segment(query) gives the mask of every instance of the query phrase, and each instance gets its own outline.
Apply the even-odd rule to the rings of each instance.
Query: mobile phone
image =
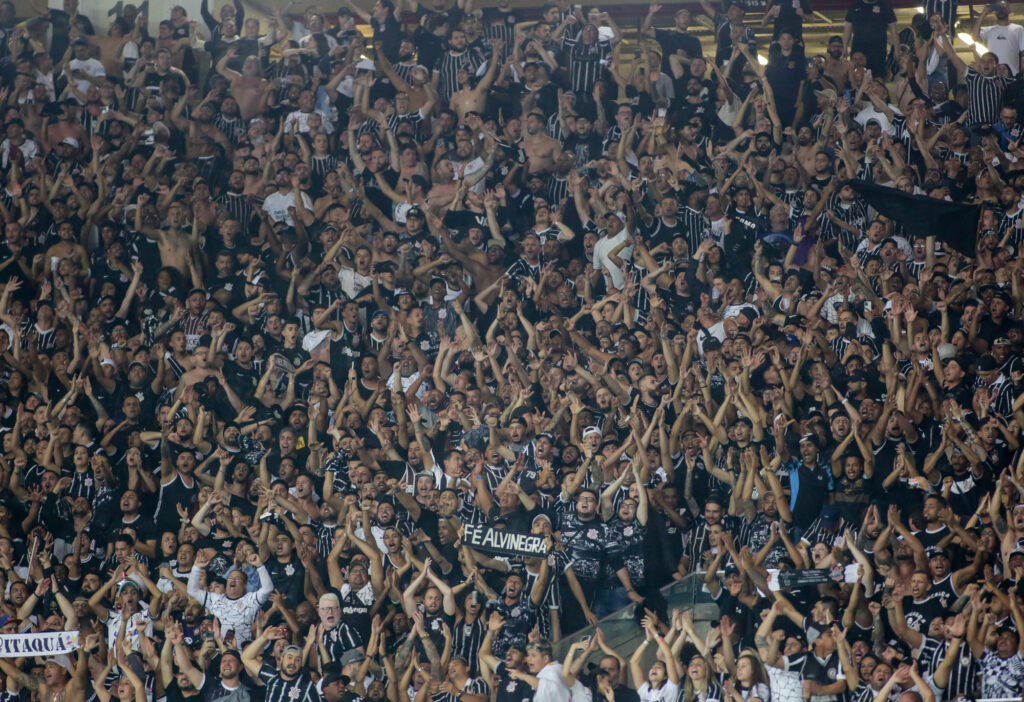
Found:
[[[583,643],[587,644],[591,641],[592,637],[591,635],[584,635],[586,636],[581,636],[578,640],[579,643]]]
[[[1000,10],[1002,6],[1001,3],[995,2],[997,3],[990,3],[985,6],[987,10],[994,11]]]
[[[214,632],[210,631],[207,631],[204,635],[204,640],[207,641],[213,641],[215,640],[215,636]]]

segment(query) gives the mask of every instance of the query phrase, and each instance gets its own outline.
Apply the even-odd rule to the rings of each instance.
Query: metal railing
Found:
[[[670,615],[673,609],[692,611],[695,627],[700,635],[705,635],[710,621],[717,619],[719,615],[718,607],[704,587],[704,573],[694,573],[661,588],[661,593],[667,603],[667,611]],[[635,617],[635,603],[630,605],[600,620],[597,625],[601,630],[608,646],[628,660],[644,637]],[[557,658],[562,659],[571,644],[585,637],[594,635],[595,627],[591,626],[566,636],[555,644]],[[595,660],[601,656],[599,651],[591,655]],[[654,657],[653,648],[650,654],[652,662]]]

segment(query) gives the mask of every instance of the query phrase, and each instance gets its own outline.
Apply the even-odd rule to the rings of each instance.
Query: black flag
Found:
[[[871,206],[880,213],[900,223],[910,235],[933,236],[971,259],[976,257],[977,227],[981,212],[981,205],[960,204],[924,196],[908,194],[896,189],[867,183],[861,180],[852,180],[848,183]]]

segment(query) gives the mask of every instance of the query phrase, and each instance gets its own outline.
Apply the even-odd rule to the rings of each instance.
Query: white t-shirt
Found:
[[[72,78],[73,71],[81,71],[96,78],[101,77],[106,75],[106,71],[102,64],[98,59],[90,58],[85,60],[73,59],[69,61],[66,70],[66,76],[75,83],[77,90],[84,93],[92,83],[85,79]]]
[[[895,128],[886,115],[886,114],[875,109],[874,105],[868,101],[866,106],[854,117],[854,121],[865,127],[868,121],[874,119],[878,122],[882,131],[891,136],[895,136]],[[890,107],[895,115],[902,114],[890,104]]]
[[[459,163],[455,163],[455,172],[453,175],[453,181],[459,180],[459,169],[464,168],[463,173],[463,177],[469,177],[482,170],[487,166],[482,158],[477,157],[464,164]],[[469,188],[476,192],[480,193],[484,192],[486,182],[482,179]]]
[[[349,298],[353,298],[363,289],[371,285],[373,280],[371,276],[358,273],[354,269],[346,267],[342,267],[339,271],[338,275],[342,290]]]
[[[153,627],[147,604],[141,601],[138,605],[139,610],[131,616],[125,631],[126,635],[131,639],[133,650],[139,650],[139,634],[136,626],[141,623],[145,623],[145,633],[147,637],[153,637]],[[113,609],[108,609],[106,622],[107,630],[107,642],[108,648],[112,648],[117,640],[122,618],[121,612]]]
[[[315,113],[321,117],[322,123],[322,129],[324,133],[329,134],[333,133],[333,125],[329,116],[320,110],[313,110],[312,112],[294,111],[288,114],[285,119],[286,133],[291,134],[296,132],[307,134],[310,130],[308,120],[311,115]],[[297,128],[293,129],[293,121],[294,121]]]
[[[1016,75],[1019,71],[1020,60],[1019,55],[1024,49],[1024,27],[1017,24],[1011,23],[1003,27],[998,24],[980,28],[979,33],[983,43],[987,46],[989,51],[997,55],[999,63],[1008,65],[1012,74]]]
[[[295,206],[295,192],[293,190],[287,193],[274,192],[265,199],[263,208],[275,222],[279,222],[283,221],[289,226],[294,226],[294,221],[288,211],[289,208]],[[306,193],[302,193],[303,202],[308,209],[312,209],[312,203],[309,197]]]
[[[660,688],[656,689],[652,688],[649,682],[645,682],[638,688],[637,693],[641,702],[675,702],[677,696],[679,691],[679,685],[666,680]]]
[[[620,232],[613,237],[605,237],[598,240],[594,245],[593,260],[593,266],[596,271],[607,270],[611,278],[612,286],[617,290],[622,290],[624,286],[624,275],[622,269],[609,259],[609,253],[630,236],[624,227]],[[632,255],[632,247],[625,247],[617,256],[624,261],[630,260]]]
[[[571,702],[571,691],[562,679],[562,665],[558,662],[551,662],[538,673],[539,684],[533,702]]]

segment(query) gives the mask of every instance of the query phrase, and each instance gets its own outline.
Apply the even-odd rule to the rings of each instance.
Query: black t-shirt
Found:
[[[690,59],[702,56],[702,47],[698,38],[692,34],[674,29],[669,30],[655,29],[655,39],[663,49],[662,71],[669,75],[672,75],[671,63],[669,57],[682,49]]]
[[[421,4],[416,7],[415,13],[418,18],[426,17],[445,20],[450,27],[454,27],[461,22],[464,15],[463,10],[456,5],[448,9],[439,11],[427,7]]]
[[[229,361],[225,363],[222,371],[229,386],[242,398],[246,398],[251,397],[257,387],[258,381],[257,373],[254,368],[244,368],[235,361]]]
[[[1015,326],[1012,320],[1008,317],[1004,317],[1003,322],[996,322],[992,317],[988,316],[980,322],[978,337],[987,340],[990,344],[996,339],[1007,336],[1010,329]]]
[[[509,677],[507,668],[503,660],[495,668],[494,674],[497,679],[495,682],[496,702],[530,702],[534,699],[535,691],[531,686],[521,679],[514,680]]]
[[[201,691],[201,699],[205,702],[213,702],[221,699],[227,702],[255,702],[262,697],[255,694],[244,682],[240,682],[239,687],[234,689],[226,688],[219,677],[212,675],[205,675]]]
[[[741,211],[734,205],[730,205],[726,214],[731,220],[730,230],[728,236],[724,237],[725,260],[730,262],[730,266],[735,274],[741,277],[740,273],[746,274],[750,269],[750,256],[743,254],[753,250],[753,244],[759,231],[764,229],[764,219],[754,210]]]
[[[847,12],[845,20],[853,25],[852,49],[862,51],[870,56],[884,54],[887,40],[887,30],[889,25],[898,21],[891,7],[887,3],[858,0]]]
[[[207,699],[201,692],[187,697],[183,694],[175,679],[165,689],[165,696],[166,702],[181,702],[185,700],[193,700],[204,701]],[[216,680],[215,678],[207,677],[207,680]]]
[[[910,596],[903,597],[903,607],[907,626],[911,629],[925,634],[928,630],[928,623],[936,617],[944,614],[945,610],[942,603],[942,598],[930,591],[921,602],[917,602]]]
[[[305,575],[305,569],[298,557],[293,555],[292,559],[285,563],[281,563],[275,558],[270,560],[267,565],[275,588],[281,592],[286,598],[287,606],[294,608],[303,598]]]
[[[390,62],[394,62],[398,60],[399,48],[401,41],[401,26],[393,12],[389,12],[385,20],[382,24],[375,18],[371,18],[370,23],[373,30],[373,41],[382,43],[383,52]]]

